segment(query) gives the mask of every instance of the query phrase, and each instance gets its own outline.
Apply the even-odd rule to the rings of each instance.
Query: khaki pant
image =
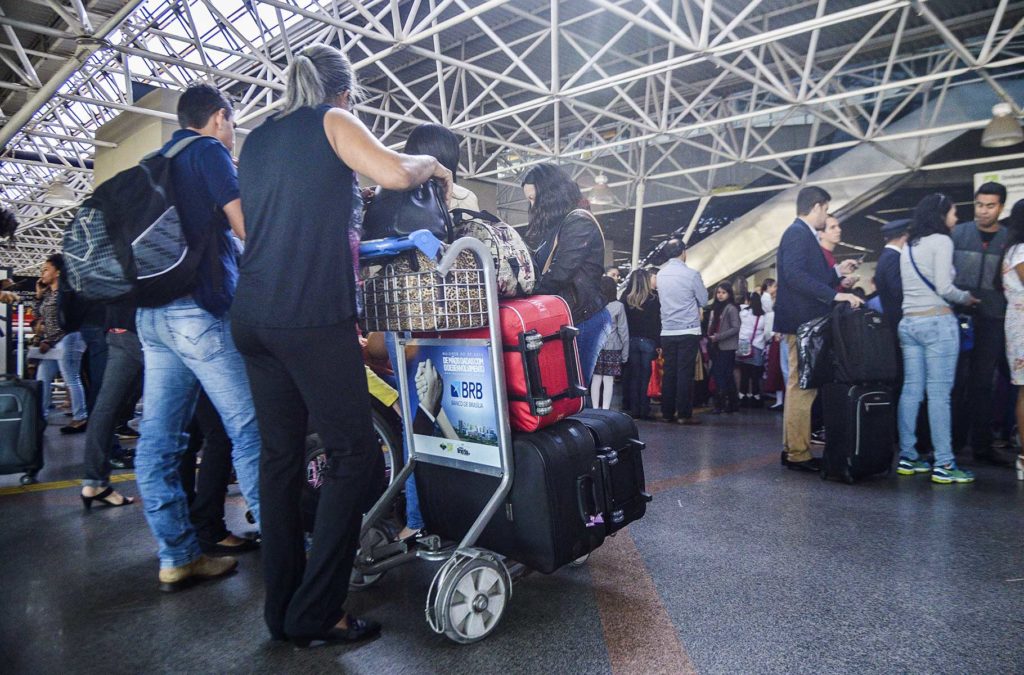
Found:
[[[784,449],[787,453],[788,460],[792,462],[802,462],[810,459],[811,410],[817,394],[817,389],[801,389],[799,385],[798,354],[797,340],[795,335],[785,335],[788,350],[789,373],[784,404]]]

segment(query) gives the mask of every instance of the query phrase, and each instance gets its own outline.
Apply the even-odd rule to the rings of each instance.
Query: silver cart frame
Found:
[[[454,241],[438,265],[437,273],[444,279],[462,252],[469,251],[476,258],[483,275],[486,301],[488,338],[484,340],[452,340],[453,344],[486,344],[489,354],[496,411],[500,466],[482,472],[500,477],[498,486],[462,540],[453,548],[442,548],[440,539],[433,535],[414,547],[405,542],[388,542],[379,525],[419,461],[444,465],[460,470],[476,470],[458,461],[442,462],[416,451],[412,416],[408,410],[409,386],[403,340],[398,340],[396,372],[403,409],[404,442],[409,446],[406,464],[364,518],[360,534],[361,548],[356,557],[355,570],[371,583],[387,570],[417,558],[444,562],[431,583],[425,609],[427,622],[434,631],[460,643],[476,642],[489,635],[497,625],[512,594],[512,575],[501,556],[476,546],[477,541],[511,491],[514,466],[505,379],[496,274],[490,249],[480,240],[467,237]],[[517,574],[523,571],[522,566],[514,566]],[[445,343],[443,338],[429,343]]]

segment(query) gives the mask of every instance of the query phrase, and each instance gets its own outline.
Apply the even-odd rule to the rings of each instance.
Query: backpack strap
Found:
[[[162,154],[169,159],[174,157],[194,142],[203,139],[210,139],[220,143],[219,140],[209,136],[199,135],[191,135],[180,140],[174,144],[165,152],[158,150],[152,152],[144,156],[142,160],[147,160]]]

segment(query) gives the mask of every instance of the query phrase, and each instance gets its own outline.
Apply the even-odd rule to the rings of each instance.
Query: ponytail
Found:
[[[323,44],[312,44],[301,50],[294,58],[286,73],[287,81],[283,109],[278,117],[283,117],[303,107],[312,107],[320,105],[346,91],[349,91],[350,100],[354,103],[361,94],[348,58],[339,50]]]

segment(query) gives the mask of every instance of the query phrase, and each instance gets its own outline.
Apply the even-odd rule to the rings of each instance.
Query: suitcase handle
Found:
[[[562,327],[559,332],[560,337],[563,343],[563,347],[567,369],[569,386],[566,394],[568,398],[581,398],[586,394],[587,390],[582,381],[576,347],[576,338],[580,332],[578,328],[566,325]]]
[[[593,477],[589,475],[582,475],[577,478],[577,500],[580,518],[587,528],[604,524],[603,514],[599,511],[600,498],[597,491],[597,484]],[[588,497],[592,498],[594,506],[593,509],[589,509],[586,502]],[[589,481],[589,490],[586,488]]]
[[[540,417],[550,414],[553,410],[553,402],[542,382],[540,367],[540,352],[544,343],[544,339],[537,330],[533,329],[519,334],[519,345],[518,350],[522,356],[524,364],[525,387],[527,393],[526,398],[532,415]]]

